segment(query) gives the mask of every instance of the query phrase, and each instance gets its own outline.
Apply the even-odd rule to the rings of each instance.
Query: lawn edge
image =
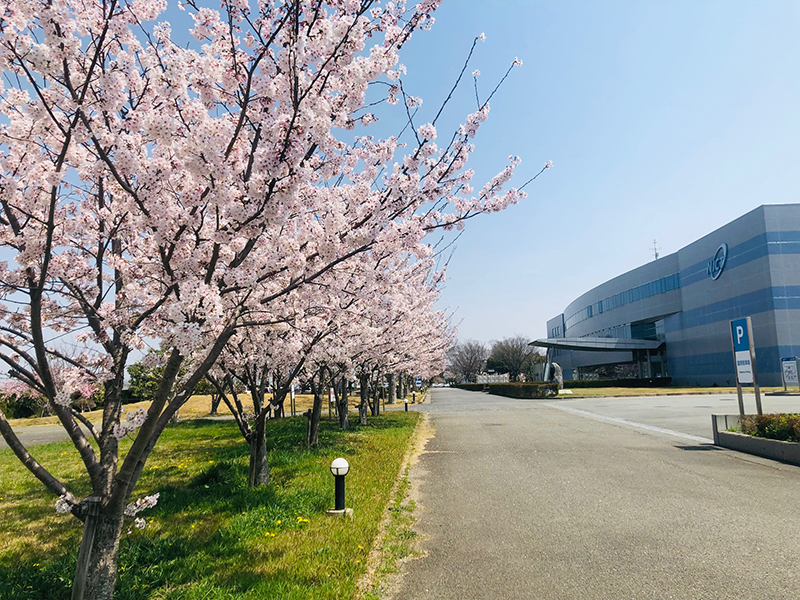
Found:
[[[355,600],[365,600],[369,598],[384,597],[386,591],[391,589],[394,582],[400,578],[399,563],[404,559],[394,559],[386,549],[387,544],[390,540],[389,531],[393,516],[391,509],[395,504],[403,503],[408,499],[413,484],[400,487],[404,480],[408,482],[409,471],[423,453],[428,442],[435,434],[429,415],[422,412],[422,418],[418,420],[397,474],[389,499],[384,509],[375,542],[367,560],[366,573],[357,581]],[[411,530],[416,520],[412,514],[410,522],[404,529]],[[422,556],[415,552],[412,556]],[[386,571],[394,571],[387,574]]]

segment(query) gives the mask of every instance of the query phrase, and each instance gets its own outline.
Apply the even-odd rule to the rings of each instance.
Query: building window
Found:
[[[680,288],[680,275],[676,273],[618,293],[581,310],[568,317],[565,321],[566,330],[595,315],[650,297],[675,290]]]

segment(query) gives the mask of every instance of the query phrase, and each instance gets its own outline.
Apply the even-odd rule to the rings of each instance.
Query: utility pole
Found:
[[[658,259],[660,255],[659,253],[659,249],[657,246],[657,241],[655,238],[653,241],[653,248],[654,260]]]

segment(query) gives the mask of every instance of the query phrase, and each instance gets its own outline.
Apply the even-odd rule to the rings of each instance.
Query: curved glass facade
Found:
[[[671,375],[674,383],[684,385],[735,385],[734,364],[728,327],[731,319],[752,316],[758,366],[762,385],[780,385],[780,358],[800,355],[800,204],[762,206],[674,253],[623,274],[596,287],[572,302],[563,313],[548,321],[548,335],[553,338],[602,337],[659,340],[665,343],[657,353],[615,352],[611,353],[561,350],[558,359],[568,378],[577,376],[588,367],[607,365],[634,365],[642,376]],[[722,244],[729,250],[724,261],[711,266]]]
[[[619,308],[646,298],[676,290],[680,288],[680,273],[675,273],[626,290],[600,300],[567,317],[565,321],[567,330],[577,324],[596,315]]]

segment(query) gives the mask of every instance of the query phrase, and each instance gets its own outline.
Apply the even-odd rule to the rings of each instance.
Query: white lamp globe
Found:
[[[333,460],[330,467],[331,472],[335,476],[342,476],[346,475],[349,471],[349,463],[345,459],[340,457]]]

